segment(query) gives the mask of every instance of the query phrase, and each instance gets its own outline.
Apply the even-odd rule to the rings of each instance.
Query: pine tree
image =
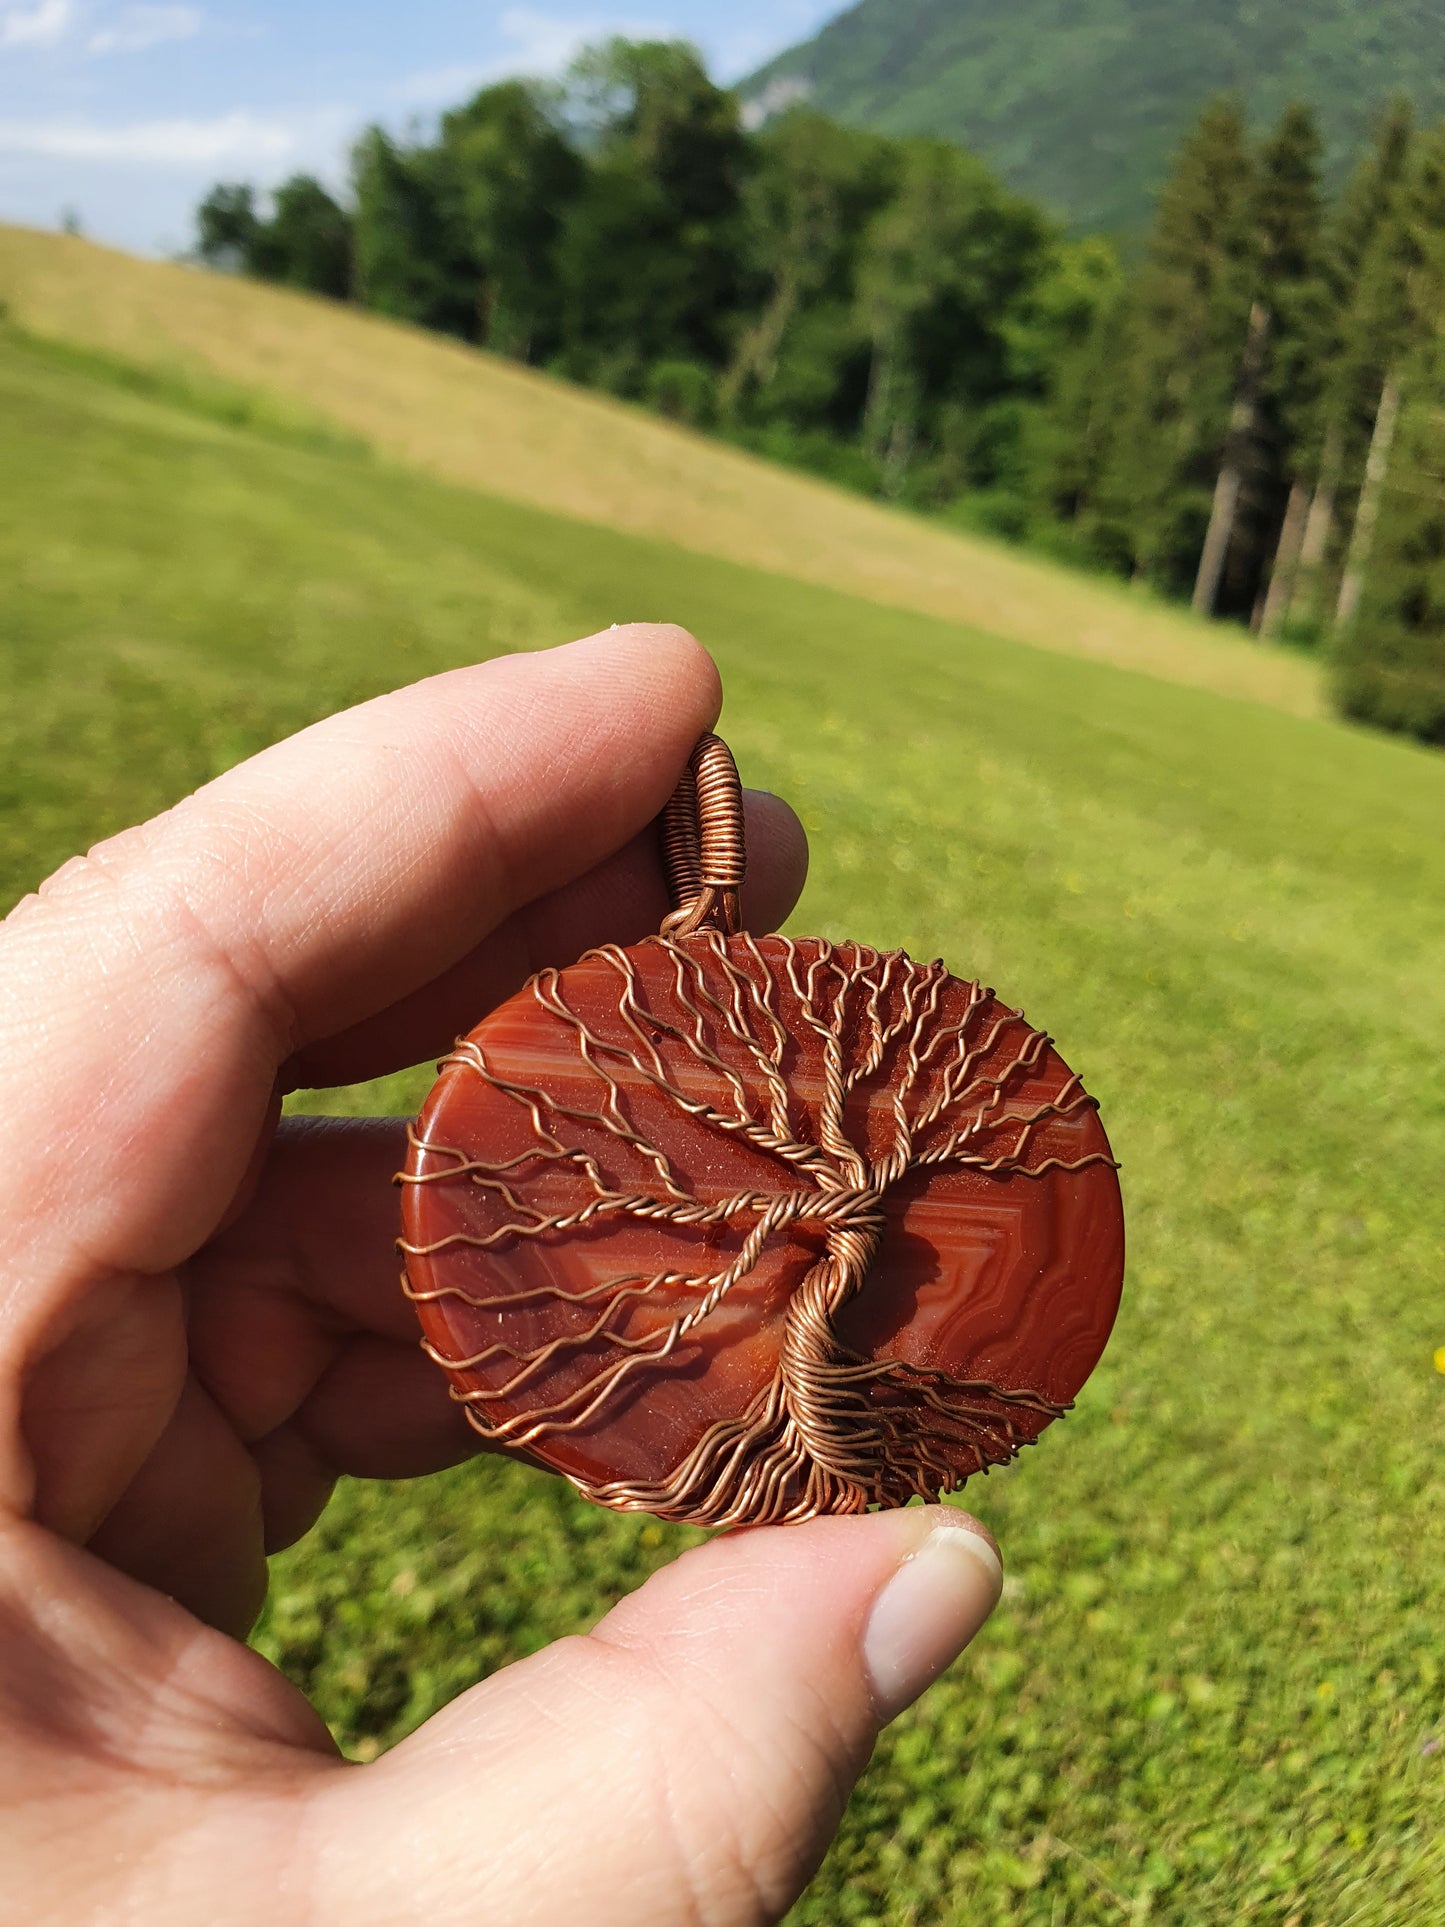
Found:
[[[1377,511],[1371,519],[1371,544],[1361,563],[1359,610],[1342,632],[1334,656],[1335,697],[1344,714],[1445,744],[1445,341],[1438,337],[1430,349],[1416,356],[1400,409],[1389,462],[1379,463]]]
[[[1399,202],[1384,288],[1393,288],[1401,303],[1376,420],[1341,592],[1340,632],[1336,647],[1336,692],[1344,711],[1434,741],[1445,741],[1445,127],[1443,122],[1421,145]]]
[[[1392,198],[1363,261],[1347,339],[1346,374],[1353,377],[1354,414],[1345,420],[1363,449],[1335,612],[1335,628],[1347,629],[1357,613],[1400,415],[1407,366],[1435,319],[1423,297],[1422,266],[1427,250],[1428,217],[1422,214],[1414,168]]]
[[[1321,254],[1326,288],[1321,325],[1312,353],[1319,372],[1320,399],[1302,438],[1299,478],[1310,496],[1286,609],[1274,611],[1274,627],[1287,620],[1302,630],[1314,629],[1323,614],[1326,582],[1337,540],[1341,497],[1351,502],[1362,478],[1384,382],[1377,297],[1372,285],[1389,250],[1389,232],[1412,152],[1414,114],[1407,100],[1395,100],[1382,115],[1371,151],[1358,164]],[[1384,315],[1387,336],[1393,323]]]
[[[1229,423],[1196,574],[1191,604],[1196,614],[1214,615],[1235,529],[1247,466],[1257,459],[1258,409],[1273,319],[1272,309],[1258,296],[1251,304]]]
[[[1147,258],[1136,280],[1126,329],[1117,350],[1129,369],[1107,437],[1113,453],[1098,489],[1095,514],[1125,533],[1134,572],[1168,590],[1183,590],[1194,582],[1231,415],[1251,309],[1253,174],[1240,104],[1229,96],[1212,101],[1183,145],[1158,203]]]
[[[1387,369],[1375,417],[1349,545],[1343,569],[1335,620],[1339,629],[1348,629],[1358,612],[1365,570],[1369,566],[1382,495],[1388,478],[1402,403],[1402,375],[1397,365]]]
[[[1316,351],[1328,306],[1321,256],[1324,207],[1320,178],[1321,141],[1311,108],[1292,104],[1261,152],[1254,214],[1257,255],[1255,282],[1257,309],[1265,317],[1257,374],[1252,366],[1247,342],[1235,404],[1249,412],[1243,435],[1226,453],[1221,480],[1235,462],[1245,511],[1230,518],[1235,605],[1241,613],[1253,609],[1259,627],[1276,577],[1292,575],[1304,523],[1304,499],[1297,475],[1320,399],[1319,365]],[[1282,601],[1282,586],[1274,591],[1276,606]]]

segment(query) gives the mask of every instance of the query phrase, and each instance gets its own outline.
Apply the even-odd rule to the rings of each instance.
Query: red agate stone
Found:
[[[416,1126],[403,1183],[406,1278],[430,1349],[483,1437],[560,1472],[601,1503],[709,1525],[786,1520],[935,1495],[1012,1456],[1070,1404],[1101,1355],[1118,1309],[1124,1231],[1116,1169],[1095,1107],[1044,1034],[978,984],[860,945],[704,932],[593,953],[565,971],[545,971],[458,1044]]]

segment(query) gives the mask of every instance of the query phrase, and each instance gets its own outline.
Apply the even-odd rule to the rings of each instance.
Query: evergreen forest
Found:
[[[1145,247],[1127,262],[1108,238],[1071,236],[970,152],[935,138],[899,138],[843,127],[800,103],[750,129],[739,96],[717,86],[688,46],[614,40],[582,56],[561,85],[494,85],[411,139],[370,127],[356,144],[345,206],[313,178],[294,178],[265,202],[245,184],[219,184],[198,209],[198,256],[209,264],[347,300],[642,403],[687,424],[898,503],[1116,574],[1268,637],[1328,651],[1338,703],[1351,716],[1445,743],[1445,125],[1419,126],[1404,100],[1385,103],[1342,188],[1329,192],[1315,113],[1296,102],[1258,139],[1234,95],[1213,98],[1174,156]]]

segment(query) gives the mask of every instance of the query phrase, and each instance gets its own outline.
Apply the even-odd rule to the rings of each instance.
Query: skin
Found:
[[[278,1119],[288,1089],[357,1081],[435,1056],[538,967],[655,930],[665,908],[651,825],[721,699],[711,660],[680,630],[631,627],[551,652],[455,671],[320,724],[63,868],[0,927],[0,1776],[0,1844],[9,1916],[29,1922],[263,1922],[747,1923],[778,1920],[818,1863],[880,1727],[964,1642],[996,1597],[964,1611],[882,1691],[865,1649],[874,1602],[938,1521],[926,1509],[717,1539],[660,1574],[586,1637],[563,1642],[475,1687],[375,1765],[347,1766],[308,1703],[243,1641],[265,1593],[265,1558],[309,1530],[338,1476],[411,1477],[458,1462],[477,1449],[397,1290],[392,1246],[403,1126]],[[773,928],[796,899],[807,861],[800,826],[776,798],[749,797],[750,924]]]

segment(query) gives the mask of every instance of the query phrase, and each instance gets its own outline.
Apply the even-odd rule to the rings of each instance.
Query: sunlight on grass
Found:
[[[454,342],[362,312],[260,284],[115,254],[87,242],[0,225],[0,298],[23,327],[170,371],[174,366],[268,390],[370,441],[387,455],[495,495],[668,541],[920,613],[960,621],[1051,650],[1078,653],[1310,716],[1322,710],[1316,665],[1130,590],[883,507],[705,439],[641,411]]]
[[[0,579],[11,699],[0,712],[0,885],[8,902],[70,853],[325,711],[431,670],[647,614],[686,621],[717,651],[728,689],[724,726],[748,778],[792,796],[814,835],[814,872],[795,926],[944,956],[1046,1022],[1101,1104],[1124,1168],[1132,1257],[1119,1331],[1077,1410],[1016,1467],[968,1491],[1010,1559],[1006,1604],[974,1649],[883,1742],[800,1924],[1341,1922],[1378,1927],[1431,1919],[1445,1865],[1440,1492],[1444,1105],[1435,1068],[1445,1015],[1445,761],[1403,744],[1061,655],[466,492],[365,458],[260,433],[0,339],[4,457]],[[589,1621],[691,1536],[589,1508],[542,1474],[491,1462],[405,1488],[345,1486],[311,1542],[282,1559],[259,1644],[310,1690],[355,1756],[369,1757],[479,1675]],[[331,1108],[409,1108],[427,1083],[425,1067],[375,1090],[329,1094]]]

